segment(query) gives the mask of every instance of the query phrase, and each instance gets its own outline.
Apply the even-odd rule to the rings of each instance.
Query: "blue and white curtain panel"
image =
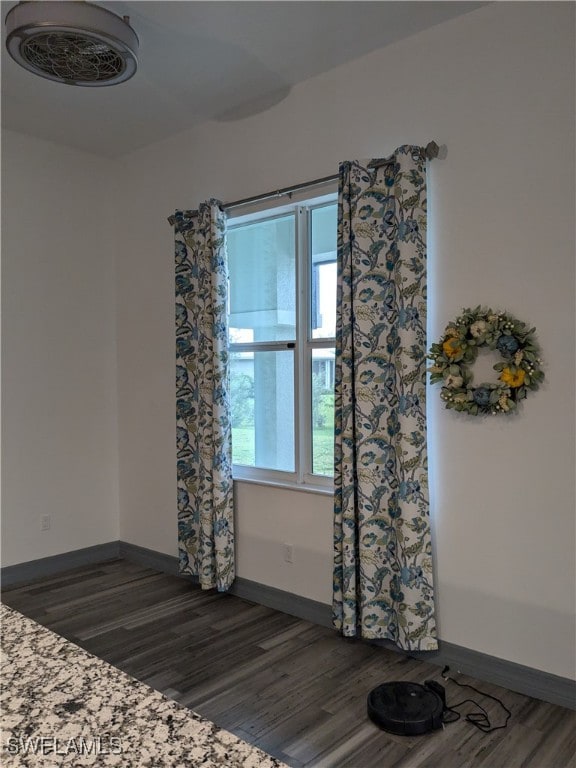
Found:
[[[202,588],[226,591],[235,579],[233,498],[227,314],[227,286],[228,278],[225,245],[226,218],[218,201],[210,200],[193,212],[175,212],[176,351],[178,528],[180,573],[197,577]]]
[[[423,148],[405,145],[387,159],[345,162],[341,165],[339,187],[337,327],[336,331],[334,563],[333,624],[343,635],[386,640],[408,651],[437,649],[427,474],[426,410],[426,159]]]

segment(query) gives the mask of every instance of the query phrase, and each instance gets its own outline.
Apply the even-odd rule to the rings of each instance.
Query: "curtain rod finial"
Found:
[[[431,160],[438,157],[439,151],[439,146],[434,141],[430,141],[427,145],[425,149],[425,153],[427,160]]]

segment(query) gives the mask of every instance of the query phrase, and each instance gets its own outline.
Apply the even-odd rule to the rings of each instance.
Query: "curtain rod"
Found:
[[[294,193],[314,186],[318,186],[338,180],[339,174],[333,175],[324,177],[283,188],[276,191],[254,196],[231,202],[223,205],[225,211],[252,203],[258,202],[277,197],[286,196],[290,196]]]
[[[283,196],[290,196],[294,193],[308,188],[325,184],[335,181],[339,178],[339,174],[336,174],[328,176],[279,189],[275,191],[242,199],[225,204],[221,207],[225,211],[238,207]],[[432,141],[423,149],[426,159],[431,160],[438,156],[439,148],[436,142]],[[378,159],[371,162],[368,167],[375,169],[395,162],[393,158],[387,158],[385,159]],[[172,227],[175,221],[174,215],[168,216],[168,221]],[[197,213],[197,210],[184,212],[190,217]]]
[[[257,195],[239,200],[224,204],[222,208],[225,212],[234,208],[283,196],[291,197],[293,193],[307,188],[321,185],[336,181],[339,177],[339,173],[329,176],[279,189],[273,192]],[[197,210],[193,210],[184,212],[190,217],[197,213]],[[173,225],[176,217],[172,216],[168,217],[168,222]]]

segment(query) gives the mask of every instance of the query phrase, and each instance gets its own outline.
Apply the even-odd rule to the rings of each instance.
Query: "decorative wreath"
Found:
[[[429,369],[432,383],[442,382],[440,398],[445,401],[446,408],[475,415],[509,413],[515,410],[518,402],[526,397],[529,390],[537,390],[545,377],[541,368],[540,349],[535,337],[535,328],[530,328],[506,312],[497,313],[479,306],[474,309],[463,309],[462,314],[447,326],[440,341],[432,345],[428,356],[434,363]],[[473,376],[470,368],[477,358],[479,348],[485,346],[502,354],[503,360],[492,367],[500,374],[496,383],[483,383],[478,386],[472,386]]]

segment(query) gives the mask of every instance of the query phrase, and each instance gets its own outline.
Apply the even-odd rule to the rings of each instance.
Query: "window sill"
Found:
[[[293,491],[310,493],[332,497],[334,493],[333,487],[319,486],[308,484],[300,484],[255,478],[233,478],[234,483],[240,483],[253,484]]]

